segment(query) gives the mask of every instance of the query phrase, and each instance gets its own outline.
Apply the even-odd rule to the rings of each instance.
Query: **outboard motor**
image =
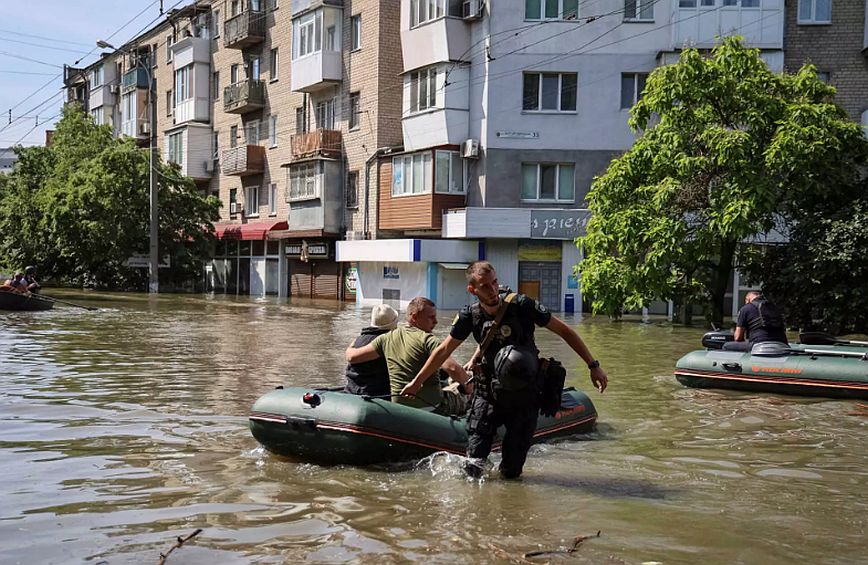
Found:
[[[716,330],[705,333],[702,338],[702,345],[707,348],[719,350],[723,348],[723,344],[734,340],[733,332]]]

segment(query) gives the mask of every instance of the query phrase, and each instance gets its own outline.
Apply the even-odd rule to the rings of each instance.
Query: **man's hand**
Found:
[[[401,392],[401,396],[413,397],[416,396],[422,387],[422,383],[417,383],[415,379],[409,383],[402,388]]]
[[[593,385],[598,389],[600,393],[603,393],[607,387],[608,383],[608,379],[607,375],[604,370],[600,367],[595,367],[597,368],[591,369],[590,376]]]

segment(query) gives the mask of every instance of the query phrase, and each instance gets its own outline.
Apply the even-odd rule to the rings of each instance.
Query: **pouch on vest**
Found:
[[[562,395],[565,382],[566,371],[561,363],[553,358],[540,360],[540,376],[539,397],[540,413],[545,416],[551,417],[555,416],[561,406]]]

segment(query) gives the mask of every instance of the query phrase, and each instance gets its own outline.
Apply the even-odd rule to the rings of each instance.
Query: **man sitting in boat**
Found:
[[[36,267],[31,265],[26,267],[24,272],[24,276],[23,280],[25,284],[28,291],[33,292],[39,292],[41,286],[38,282],[36,278]]]
[[[345,352],[348,363],[355,364],[384,357],[388,368],[391,391],[395,402],[419,408],[428,409],[444,415],[463,415],[466,410],[466,394],[472,394],[472,385],[464,368],[450,356],[442,363],[442,367],[456,384],[441,389],[438,379],[429,379],[412,397],[400,396],[401,391],[405,388],[425,364],[432,353],[440,344],[440,340],[431,334],[437,323],[436,306],[431,300],[418,296],[409,303],[406,316],[408,324],[376,338],[369,344],[359,348],[350,345]]]
[[[2,290],[21,294],[25,294],[28,292],[26,284],[24,282],[24,273],[19,271],[15,273],[12,279],[7,279],[2,287]]]
[[[369,361],[347,365],[346,371],[347,383],[344,390],[351,394],[365,395],[375,397],[384,397],[390,395],[390,387],[388,367],[384,358],[380,357]],[[371,325],[362,329],[361,333],[351,347],[360,348],[369,344],[376,338],[392,330],[396,329],[399,315],[395,309],[386,304],[375,305],[371,313]]]
[[[745,298],[745,305],[739,310],[734,335],[734,341],[724,343],[723,349],[733,351],[750,351],[755,343],[770,342],[777,342],[788,344],[783,317],[776,305],[766,300],[759,291],[749,291]]]

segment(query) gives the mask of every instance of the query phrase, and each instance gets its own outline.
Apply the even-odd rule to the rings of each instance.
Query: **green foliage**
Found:
[[[630,126],[641,133],[632,148],[611,163],[606,172],[595,180],[587,201],[593,213],[585,236],[578,241],[586,255],[580,266],[584,288],[594,299],[594,309],[617,317],[623,309],[640,308],[655,298],[705,305],[713,321],[723,318],[723,300],[732,267],[746,238],[767,232],[782,216],[792,212],[795,197],[827,189],[829,180],[853,179],[856,164],[864,162],[865,145],[860,126],[848,121],[845,114],[831,102],[835,90],[818,79],[811,66],[792,76],[770,72],[756,50],[745,48],[738,37],[723,40],[707,58],[694,49],[684,51],[678,63],[656,69],[649,78],[642,98],[631,111]]]
[[[132,254],[148,254],[149,228],[149,157],[147,149],[138,148],[131,139],[114,139],[108,126],[96,126],[80,107],[68,105],[65,109],[50,147],[17,149],[20,160],[0,196],[0,254],[11,265],[38,264],[41,276],[55,278],[71,283],[110,288],[145,288],[147,270],[127,268],[124,263]],[[180,176],[176,168],[158,161],[155,165],[158,182],[160,253],[172,257],[172,269],[160,269],[161,280],[172,285],[198,278],[212,243],[211,223],[218,218],[219,203],[215,198],[202,196],[190,179]]]

